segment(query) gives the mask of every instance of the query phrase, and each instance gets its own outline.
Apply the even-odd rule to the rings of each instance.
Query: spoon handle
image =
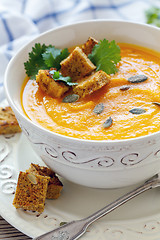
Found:
[[[160,181],[158,175],[156,175],[153,179],[146,182],[142,185],[135,189],[131,191],[114,201],[103,208],[84,219],[70,222],[56,229],[42,235],[33,239],[34,240],[76,240],[86,232],[86,230],[90,224],[109,213],[123,204],[142,193],[150,189],[160,186]]]

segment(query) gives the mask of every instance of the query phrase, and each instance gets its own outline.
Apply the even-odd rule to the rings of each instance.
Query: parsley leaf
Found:
[[[114,40],[110,42],[108,40],[104,39],[105,40],[100,40],[100,42],[94,46],[92,51],[91,54],[88,55],[89,59],[97,66],[97,71],[100,70],[102,70],[108,74],[111,74],[117,72],[118,70],[116,66],[117,63],[121,60],[120,51],[120,47],[116,44]]]
[[[34,47],[32,47],[32,51],[29,54],[29,60],[24,63],[24,68],[25,66],[26,73],[31,79],[35,79],[35,77],[39,69],[46,69],[47,67],[45,63],[44,62],[42,55],[46,50],[46,48],[47,48],[45,44],[41,45],[40,43],[36,43]]]
[[[154,25],[158,27],[160,27],[160,8],[156,7],[153,7],[149,8],[149,9],[145,11],[146,20],[148,24],[150,24]]]
[[[68,85],[69,86],[77,85],[77,83],[72,82],[71,77],[67,76],[68,77],[64,77],[60,72],[55,70],[52,70],[48,73],[50,73],[55,81],[62,81]]]
[[[55,68],[60,69],[60,62],[67,57],[68,57],[69,53],[67,48],[63,49],[58,49],[51,45],[47,46],[44,44],[36,43],[34,47],[32,47],[32,50],[29,54],[29,60],[24,63],[24,68],[25,66],[26,73],[31,79],[35,79],[37,74],[40,69],[50,69],[51,67]]]
[[[68,57],[69,53],[67,48],[63,49],[64,50],[56,48],[54,46],[52,47],[48,47],[45,52],[45,53],[42,54],[43,58],[43,59],[45,63],[49,68],[52,67],[53,67],[59,70],[61,66],[60,67],[60,62],[64,59]]]

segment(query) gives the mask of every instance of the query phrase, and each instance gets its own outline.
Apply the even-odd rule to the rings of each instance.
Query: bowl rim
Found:
[[[145,140],[150,137],[154,137],[160,134],[160,130],[156,132],[142,136],[125,139],[109,140],[111,139],[105,140],[96,140],[84,139],[73,137],[68,136],[51,131],[37,124],[30,119],[26,116],[23,109],[22,108],[22,112],[18,109],[16,105],[12,100],[7,86],[8,82],[9,74],[10,69],[14,63],[16,57],[22,53],[25,48],[26,48],[37,40],[41,39],[44,35],[47,35],[51,33],[51,32],[55,32],[61,30],[77,25],[77,26],[83,24],[90,23],[94,23],[96,22],[101,23],[110,22],[122,24],[127,24],[140,26],[149,29],[155,29],[156,31],[160,31],[160,28],[157,27],[146,23],[142,23],[131,21],[122,20],[110,19],[94,19],[92,20],[88,20],[78,21],[74,23],[71,23],[53,28],[46,31],[33,38],[33,39],[22,46],[12,58],[8,64],[6,70],[5,69],[4,84],[4,88],[7,99],[14,111],[19,115],[29,124],[34,128],[39,129],[44,133],[47,132],[47,134],[51,137],[55,135],[56,137],[61,139],[62,138],[68,142],[73,142],[73,141],[81,143],[90,144],[95,144],[100,145],[105,143],[109,144],[113,144],[114,143],[115,145],[120,144],[132,143],[139,141]]]

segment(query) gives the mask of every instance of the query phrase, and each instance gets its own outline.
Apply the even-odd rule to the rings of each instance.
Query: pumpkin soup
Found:
[[[122,43],[119,44],[121,52],[121,59],[116,65],[117,69],[114,74],[107,74],[103,73],[105,80],[101,81],[102,85],[97,87],[96,76],[90,75],[86,85],[84,85],[86,78],[86,74],[80,77],[85,79],[82,84],[78,79],[78,75],[75,75],[75,79],[73,83],[73,88],[70,90],[63,81],[60,87],[66,86],[62,91],[56,90],[57,95],[54,96],[49,93],[45,84],[43,82],[44,90],[38,81],[34,81],[27,77],[22,90],[22,105],[26,114],[32,121],[53,132],[67,136],[77,138],[89,140],[117,140],[134,138],[150,134],[160,130],[160,54],[138,46]],[[82,63],[82,69],[88,73],[95,70],[94,63],[87,62],[87,67],[85,70]],[[88,84],[92,84],[92,88],[87,88]],[[93,81],[96,83],[93,88]],[[62,60],[65,64],[67,60]],[[97,71],[102,69],[98,69],[94,74],[97,74]],[[82,90],[81,85],[85,86]],[[64,72],[68,71],[66,67]],[[96,85],[96,90],[92,91],[95,87]],[[79,54],[79,48],[77,54]]]

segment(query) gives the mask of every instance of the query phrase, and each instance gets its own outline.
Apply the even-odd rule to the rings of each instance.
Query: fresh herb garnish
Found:
[[[94,46],[92,51],[91,54],[88,55],[89,59],[96,65],[97,69],[97,71],[100,70],[102,70],[108,74],[116,73],[118,70],[116,66],[117,63],[121,60],[120,51],[120,47],[116,44],[114,40],[110,42],[108,40],[104,39],[105,40],[100,40],[100,42]]]
[[[156,7],[152,6],[154,7],[152,7],[145,11],[146,21],[149,25],[150,24],[155,25],[155,26],[160,27],[160,8]]]
[[[39,69],[49,69],[52,67],[57,69],[58,71],[60,68],[60,62],[64,59],[68,57],[69,53],[68,49],[66,48],[62,49],[54,48],[56,47],[51,45],[47,46],[44,44],[36,43],[34,47],[32,47],[32,51],[29,54],[29,60],[24,63],[24,68],[25,66],[26,73],[31,79],[35,79]],[[105,71],[108,75],[114,73],[118,71],[116,65],[121,59],[120,52],[120,47],[116,44],[114,40],[110,42],[104,38],[103,42],[102,40],[97,44],[93,47],[92,53],[88,55],[89,59],[96,65],[97,69],[98,70],[96,71],[101,70]],[[71,82],[67,80],[66,82]],[[64,81],[66,80],[61,80]]]
[[[34,47],[32,47],[32,51],[29,54],[29,60],[24,63],[24,68],[25,66],[26,73],[31,79],[35,79],[39,69],[49,69],[52,67],[57,69],[58,71],[60,68],[60,62],[69,55],[68,49],[66,48],[62,50],[62,49],[55,48],[55,47],[51,45],[47,46],[44,44],[36,43]]]
[[[52,70],[48,73],[50,73],[55,81],[62,81],[68,85],[69,86],[77,85],[79,83],[76,83],[72,82],[72,81],[71,77],[68,76],[64,77],[60,72],[55,70]]]
[[[53,67],[57,69],[58,70],[59,70],[61,66],[60,67],[60,62],[64,59],[68,57],[69,53],[67,48],[63,49],[63,50],[56,48],[53,46],[52,47],[48,47],[44,53],[42,55],[45,63],[49,68]]]
[[[39,69],[47,69],[47,66],[44,61],[42,55],[46,50],[47,46],[45,44],[41,45],[40,43],[36,43],[34,47],[32,47],[32,51],[29,54],[29,60],[24,63],[24,68],[25,66],[26,73],[31,79],[35,79],[36,74],[37,74]]]

